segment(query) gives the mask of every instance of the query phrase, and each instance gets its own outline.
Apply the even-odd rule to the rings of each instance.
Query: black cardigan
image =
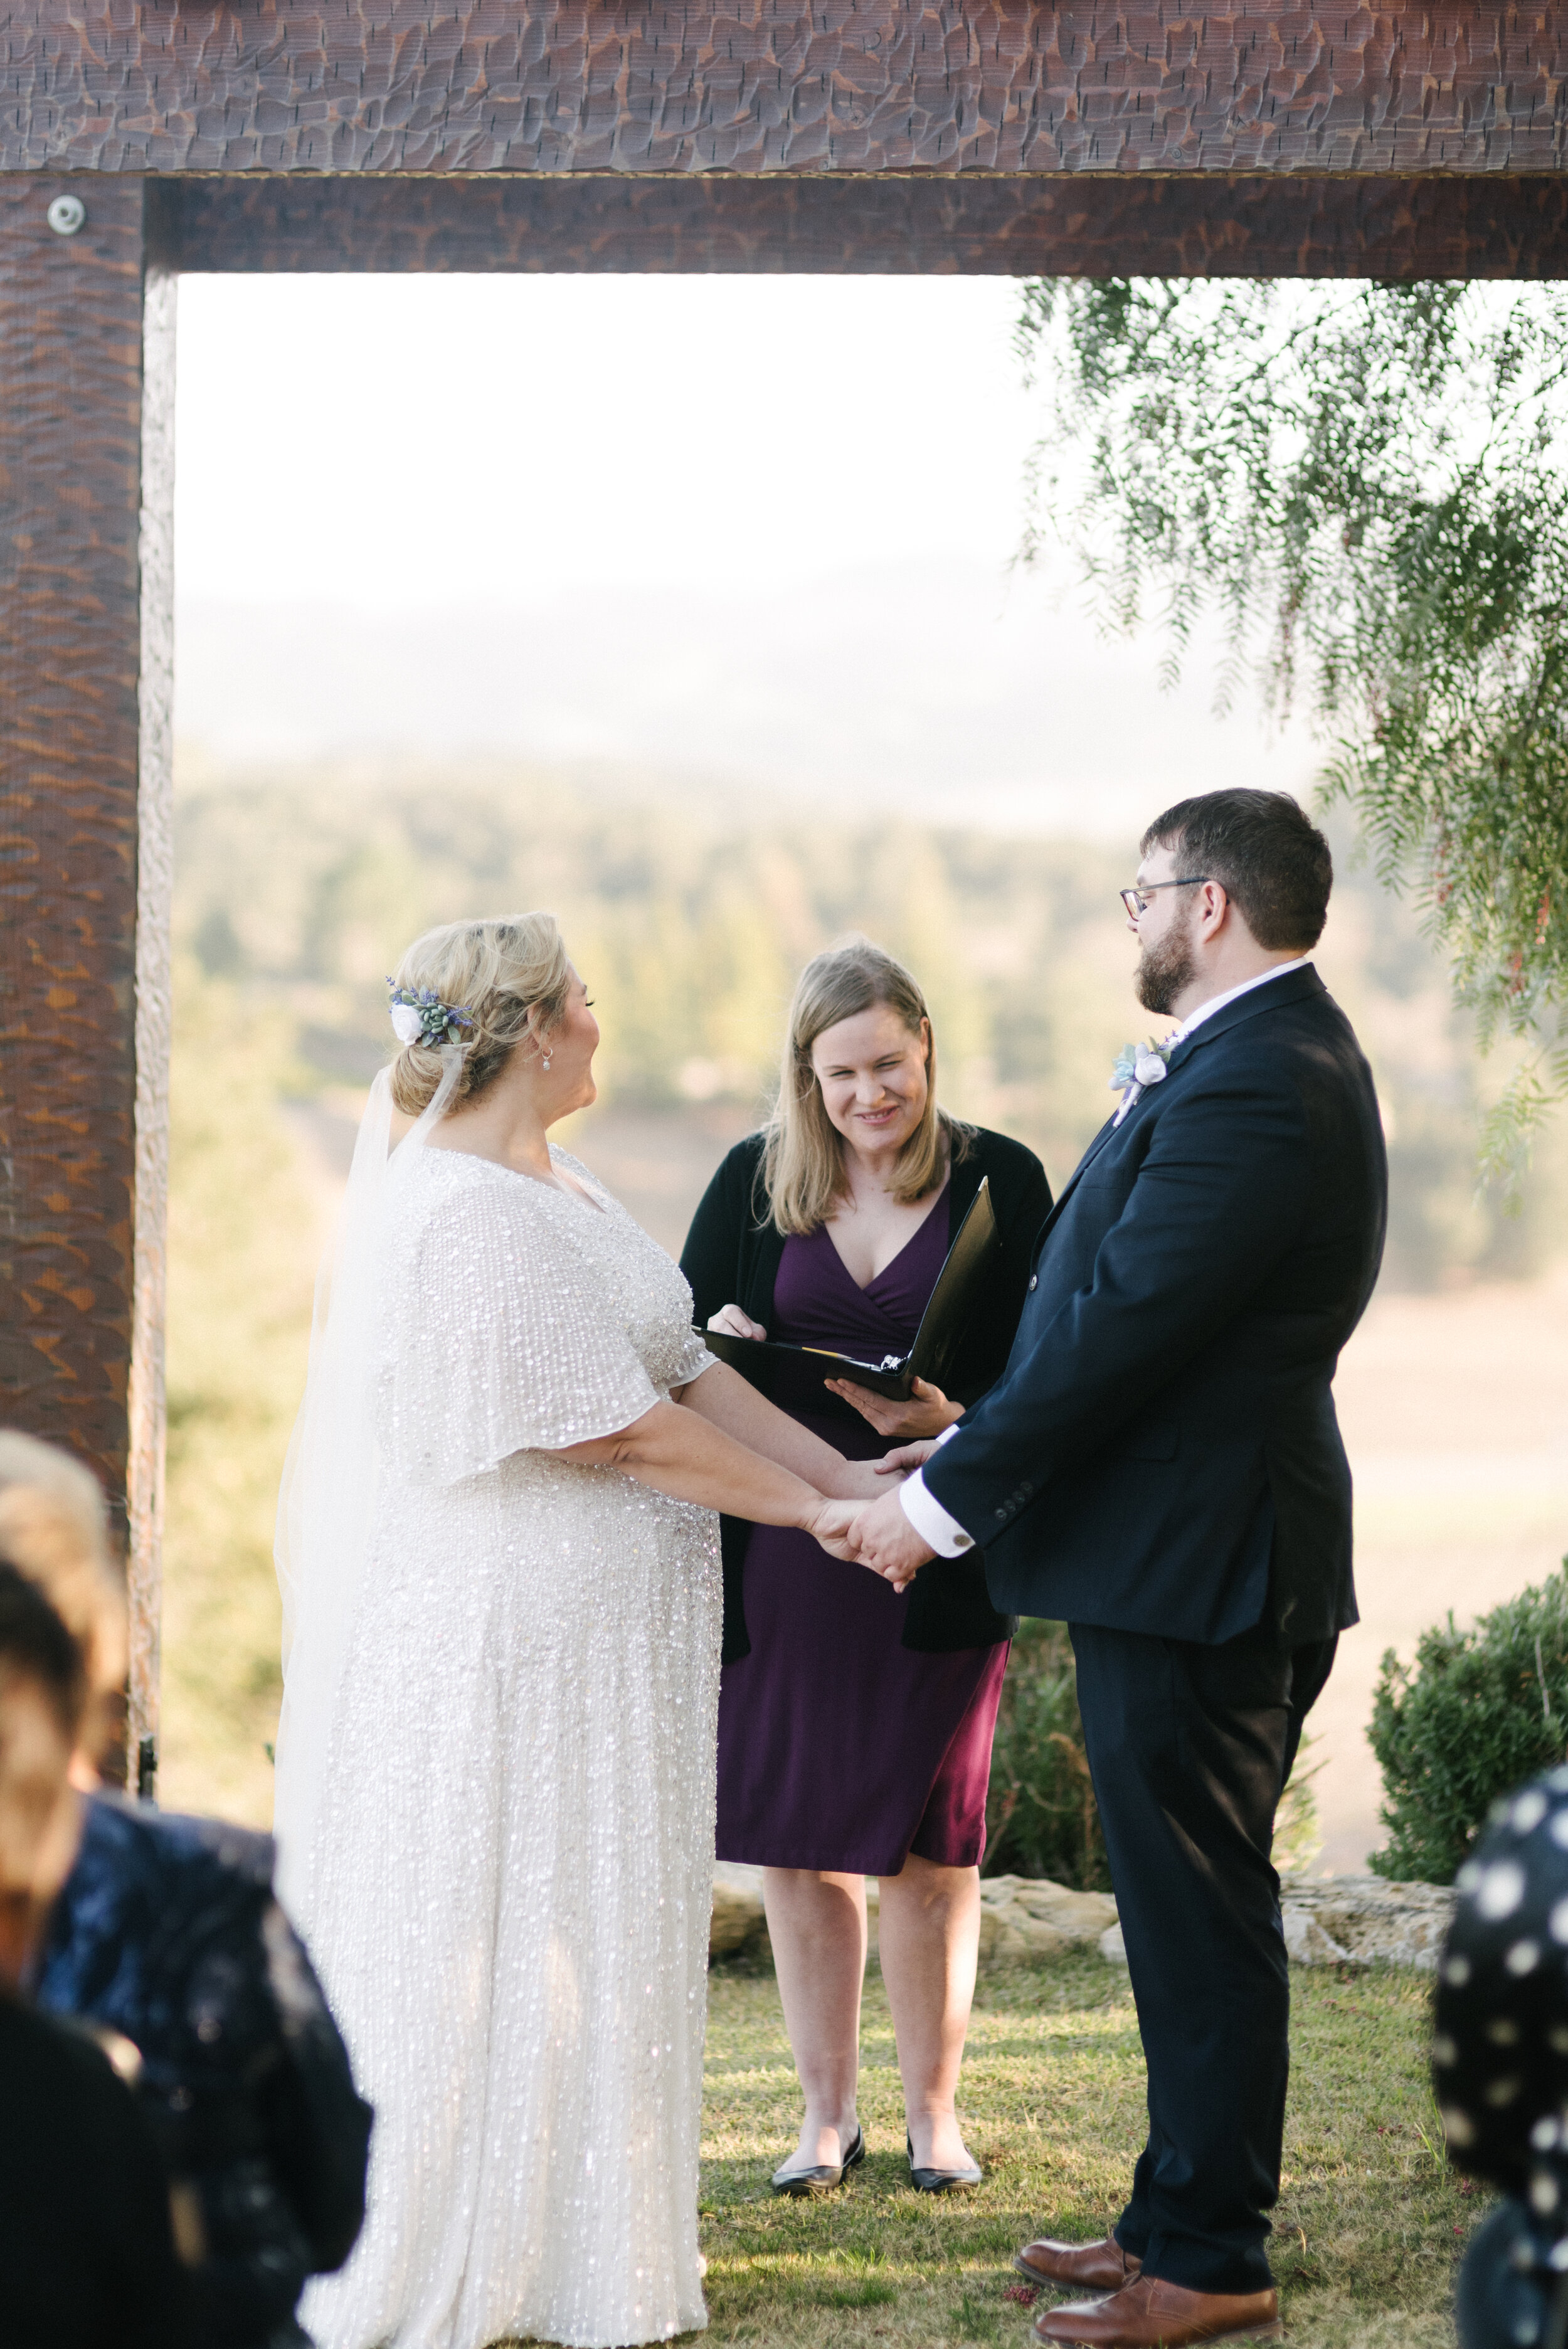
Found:
[[[981,1305],[960,1344],[945,1390],[969,1407],[1002,1375],[1026,1298],[1033,1243],[1051,1206],[1050,1190],[1040,1162],[1026,1147],[1001,1134],[969,1129],[952,1164],[947,1207],[949,1245],[985,1176],[1003,1247]],[[764,1327],[772,1327],[774,1289],[785,1240],[773,1223],[760,1177],[765,1138],[758,1133],[738,1143],[723,1160],[694,1216],[680,1263],[694,1295],[694,1319],[699,1332],[726,1303],[734,1303]],[[924,1652],[944,1652],[993,1644],[1010,1636],[1013,1624],[989,1603],[983,1560],[977,1555],[929,1563],[914,1579],[902,1643]],[[721,1519],[724,1573],[724,1661],[732,1661],[750,1652],[744,1611],[743,1566],[750,1528],[744,1520]],[[823,1415],[865,1424],[848,1404],[824,1392]]]

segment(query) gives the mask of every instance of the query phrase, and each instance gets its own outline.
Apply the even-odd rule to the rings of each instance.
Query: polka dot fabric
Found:
[[[1439,1970],[1432,2054],[1434,2085],[1452,2163],[1513,2198],[1479,2236],[1467,2257],[1456,2308],[1462,2349],[1562,2349],[1568,2331],[1568,1766],[1561,1766],[1531,1782],[1500,1805],[1457,1881],[1460,1898]]]
[[[1434,2082],[1451,2157],[1458,2167],[1527,2200],[1543,2220],[1557,2219],[1568,2230],[1568,1765],[1530,1783],[1499,1806],[1457,1882],[1460,1899],[1439,1968],[1433,2048]]]

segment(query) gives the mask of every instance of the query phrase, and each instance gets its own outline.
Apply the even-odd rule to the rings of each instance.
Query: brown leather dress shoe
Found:
[[[1015,2256],[1013,2264],[1017,2271],[1035,2283],[1109,2293],[1116,2292],[1140,2273],[1140,2261],[1126,2252],[1113,2235],[1089,2243],[1077,2244],[1041,2238],[1023,2247]]]
[[[1038,2342],[1082,2344],[1082,2349],[1186,2349],[1186,2344],[1274,2340],[1282,2336],[1277,2291],[1223,2295],[1198,2292],[1141,2273],[1109,2298],[1064,2305],[1046,2313],[1032,2328]]]

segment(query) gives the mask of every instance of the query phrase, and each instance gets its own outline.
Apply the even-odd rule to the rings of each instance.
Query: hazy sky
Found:
[[[1298,788],[1314,764],[1305,736],[1270,745],[1250,709],[1222,725],[1211,716],[1212,664],[1200,657],[1176,696],[1157,690],[1158,640],[1106,643],[1091,624],[1064,559],[1043,586],[1008,574],[1024,518],[1024,468],[1040,422],[1011,342],[1019,289],[1002,278],[344,276],[181,278],[177,464],[178,721],[182,738],[228,761],[375,746],[554,757],[573,747],[671,774],[688,768],[985,822],[1104,830],[1191,790],[1253,779]]]
[[[282,603],[306,594],[385,610],[491,600],[527,606],[562,585],[779,585],[873,561],[944,551],[1006,562],[1017,540],[1032,411],[1009,344],[1017,288],[999,279],[346,276],[182,278],[180,291],[179,565],[181,592]]]

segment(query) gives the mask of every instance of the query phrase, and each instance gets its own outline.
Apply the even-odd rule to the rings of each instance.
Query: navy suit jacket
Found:
[[[1172,1053],[1166,1076],[1094,1140],[1044,1227],[1020,1324],[1005,1373],[925,1467],[925,1485],[985,1551],[989,1588],[998,1609],[1215,1644],[1266,1620],[1292,1645],[1328,1637],[1357,1619],[1351,1568],[1351,1481],[1330,1391],[1338,1354],[1366,1309],[1380,1264],[1386,1220],[1387,1162],[1371,1074],[1348,1022],[1311,968],[1264,982],[1218,1010]]]

